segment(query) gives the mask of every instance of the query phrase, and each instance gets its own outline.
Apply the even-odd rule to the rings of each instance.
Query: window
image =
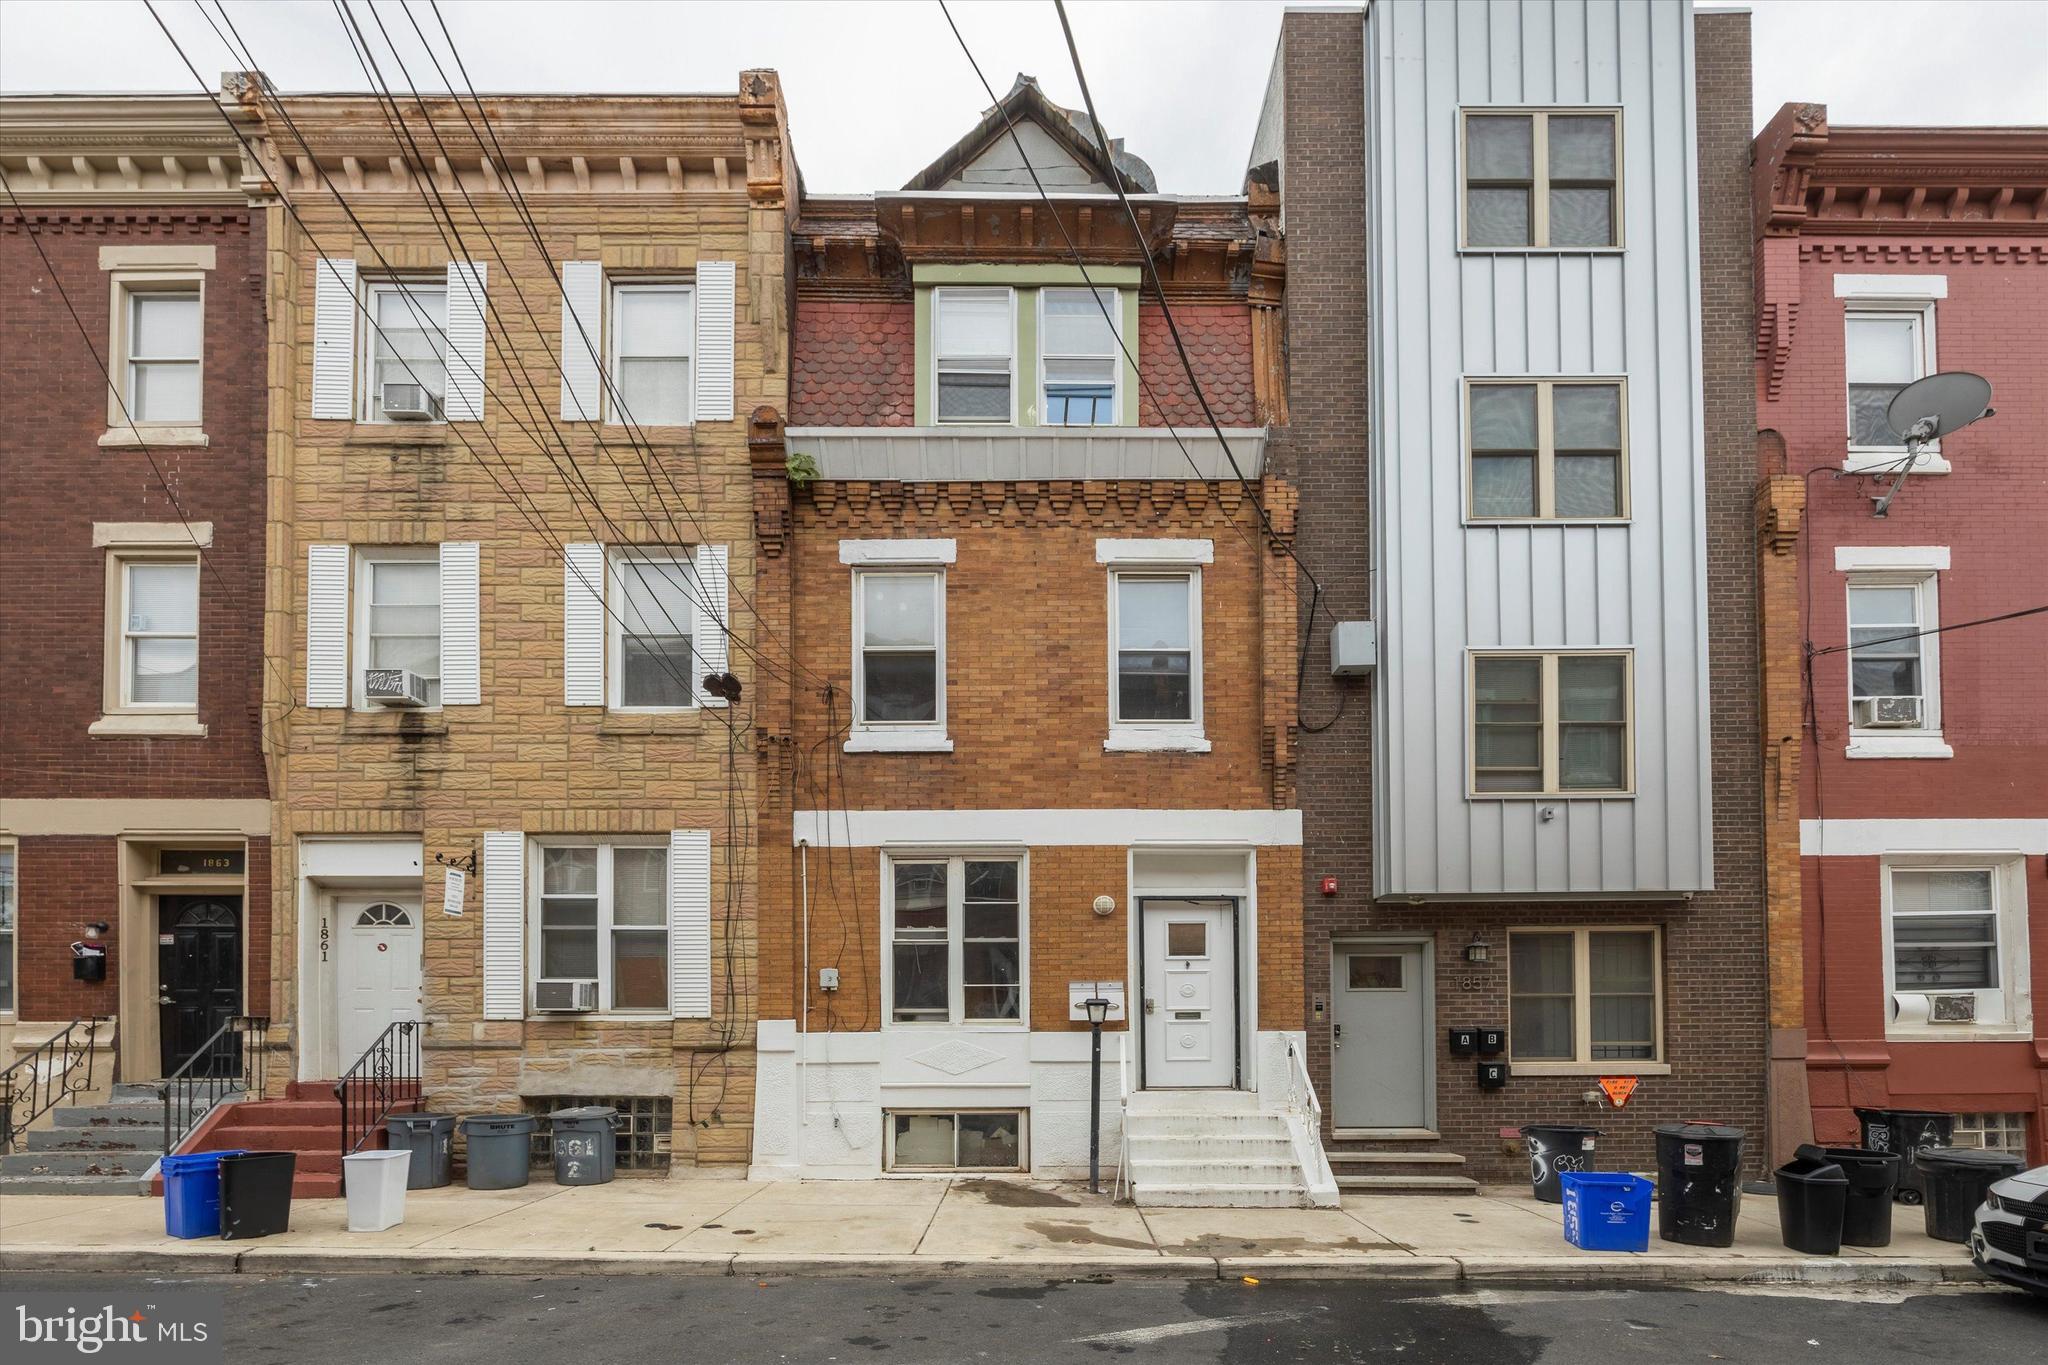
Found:
[[[405,386],[391,395],[394,401],[418,402],[414,387],[423,388],[429,405],[438,420],[446,390],[446,288],[444,283],[373,282],[368,285],[366,303],[374,325],[365,329],[368,364],[363,367],[367,385],[362,398],[363,421],[386,422],[385,403],[388,385]]]
[[[1200,721],[1199,578],[1193,570],[1175,573],[1120,572],[1112,575],[1113,623],[1115,658],[1112,725],[1193,725]]]
[[[889,974],[890,1019],[897,1023],[1015,1023],[1025,1020],[1023,867],[1019,859],[902,858],[890,861]]]
[[[1997,990],[2000,986],[1999,928],[1992,871],[1987,868],[1894,869],[1890,873],[1893,983],[1896,990],[1914,992]]]
[[[608,406],[611,421],[648,425],[684,425],[691,421],[692,368],[695,327],[693,288],[677,283],[621,283],[612,288],[612,366],[615,391]]]
[[[1404,989],[1404,975],[1403,958],[1398,954],[1347,954],[1347,989],[1355,991],[1399,991]]]
[[[610,706],[625,710],[675,710],[694,705],[694,602],[700,597],[692,559],[686,551],[616,551],[611,556],[610,609],[607,613],[612,665]]]
[[[2022,1113],[1970,1113],[1956,1115],[1952,1136],[1952,1145],[1956,1147],[2000,1151],[2019,1157],[2026,1156],[2026,1116]]]
[[[1020,1171],[1026,1168],[1024,1137],[1025,1110],[985,1112],[917,1112],[889,1111],[885,1114],[888,1143],[885,1168],[892,1170],[1001,1170]]]
[[[1623,652],[1473,655],[1472,791],[1477,795],[1516,795],[1624,794],[1632,789],[1631,700],[1631,657]]]
[[[939,571],[871,570],[855,573],[856,627],[860,657],[855,684],[858,724],[865,728],[913,727],[944,730],[943,640],[944,636],[944,577]]]
[[[428,707],[441,705],[441,620],[440,569],[437,547],[376,546],[357,551],[359,614],[358,627],[362,661],[358,679],[358,706],[369,705],[361,690],[361,671],[408,669],[425,683]]]
[[[11,1015],[16,1011],[15,990],[15,952],[17,917],[16,848],[10,844],[0,844],[0,1015]]]
[[[668,1009],[667,850],[664,846],[608,844],[544,845],[539,850],[541,866],[537,911],[537,958],[541,979],[596,979],[600,1011],[666,1013]]]
[[[1043,422],[1048,425],[1114,425],[1119,421],[1119,320],[1121,304],[1118,292],[1111,289],[1049,288],[1039,291],[1043,392]]]
[[[1464,113],[1464,241],[1467,249],[1602,249],[1621,245],[1618,175],[1619,114],[1614,111],[1468,111]]]
[[[133,711],[196,711],[199,564],[197,558],[131,558],[120,560],[120,665],[118,708]]]
[[[202,305],[199,289],[126,289],[127,309],[126,380],[125,400],[129,418],[138,425],[195,425],[201,418]]]
[[[1007,288],[947,288],[932,290],[936,415],[939,422],[1010,423],[1015,419],[1012,391],[1016,337],[1013,291]]]
[[[1661,945],[1659,931],[1651,928],[1514,930],[1509,933],[1510,1046],[1516,1069],[1535,1075],[1545,1063],[1597,1068],[1618,1062],[1658,1063],[1661,1057]]]
[[[1854,724],[1859,727],[1928,728],[1931,717],[1928,657],[1934,636],[1921,634],[1931,626],[1927,610],[1931,596],[1932,579],[1896,583],[1858,582],[1849,588],[1850,677]],[[1904,711],[1887,703],[1904,703]]]
[[[1904,453],[1906,446],[1904,434],[1893,431],[1886,416],[1889,403],[1906,386],[1930,372],[1928,337],[1932,306],[1910,309],[1849,309],[1846,314],[1846,365],[1849,445],[1851,449]]]
[[[667,1170],[671,1168],[673,1103],[670,1097],[599,1095],[527,1096],[522,1104],[525,1112],[541,1120],[531,1138],[528,1161],[531,1170],[552,1170],[554,1163],[552,1126],[545,1116],[559,1109],[601,1106],[615,1110],[613,1138],[616,1170]]]
[[[1627,510],[1626,411],[1623,384],[1619,381],[1538,380],[1525,382],[1474,381],[1467,384],[1471,516],[1475,519],[1579,519],[1624,517]]]
[[[1911,855],[1885,861],[1882,868],[1884,986],[1888,1001],[1886,1034],[1924,1040],[1967,1039],[1988,1033],[2023,1038],[2032,1033],[2027,864],[2019,854]]]

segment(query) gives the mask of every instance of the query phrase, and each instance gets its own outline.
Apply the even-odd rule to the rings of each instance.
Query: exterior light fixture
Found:
[[[1111,1003],[1106,998],[1094,997],[1083,1001],[1082,1005],[1091,1026],[1099,1027],[1106,1022]]]
[[[1090,1026],[1091,1036],[1091,1075],[1089,1157],[1089,1193],[1099,1193],[1101,1118],[1101,1072],[1102,1030],[1112,1003],[1098,994],[1081,1002]]]
[[[1491,961],[1491,948],[1480,933],[1476,930],[1473,939],[1463,950],[1463,955],[1468,962],[1482,965]]]

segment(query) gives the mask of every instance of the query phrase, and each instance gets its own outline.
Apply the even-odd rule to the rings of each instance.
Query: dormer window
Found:
[[[1047,425],[1114,425],[1118,422],[1120,356],[1117,320],[1121,307],[1117,291],[1108,289],[1049,288],[1039,291],[1042,368],[1042,422]]]
[[[1006,424],[1015,421],[1013,390],[1017,334],[1013,291],[1005,287],[949,287],[932,290],[936,417],[940,423]]]

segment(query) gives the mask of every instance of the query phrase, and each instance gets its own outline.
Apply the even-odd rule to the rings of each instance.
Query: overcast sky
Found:
[[[970,127],[988,102],[934,0],[576,0],[443,0],[441,8],[477,87],[505,91],[732,91],[740,68],[761,65],[780,69],[806,184],[815,190],[856,191],[898,187]],[[1825,102],[1835,123],[2048,125],[2048,0],[1759,0],[1754,5],[1756,123],[1790,100]],[[1238,193],[1282,12],[1278,0],[1069,0],[1070,14],[1105,125],[1155,168],[1162,189],[1187,193]],[[0,0],[0,92],[193,89],[193,82],[139,0]],[[284,91],[367,89],[329,0],[229,0],[227,10],[258,63]],[[953,13],[998,95],[1021,70],[1038,76],[1050,97],[1072,107],[1080,102],[1051,0],[957,0]],[[158,8],[206,78],[238,66],[189,0],[159,0]],[[398,0],[376,3],[417,80],[432,78]],[[425,0],[411,0],[423,28],[436,33]],[[375,38],[366,0],[354,0],[359,20]]]

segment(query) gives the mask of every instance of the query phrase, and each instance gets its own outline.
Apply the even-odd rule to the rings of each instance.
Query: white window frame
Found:
[[[1986,1038],[2030,1039],[2033,1033],[2026,857],[2020,853],[2002,852],[1942,854],[1902,852],[1884,855],[1880,861],[1882,979],[1887,1038],[1920,1041],[1980,1041]],[[1915,1025],[1895,1018],[1894,999],[1898,992],[1895,961],[1893,876],[1895,872],[1980,871],[1989,872],[1993,917],[1998,939],[1999,986],[1976,992],[1978,1023]]]
[[[1939,574],[1949,566],[1946,547],[1917,547],[1886,553],[1891,547],[1837,547],[1837,569],[1848,573],[1843,600],[1844,687],[1848,740],[1845,753],[1848,758],[1951,758],[1954,752],[1942,734],[1940,642]],[[1876,729],[1858,728],[1854,723],[1854,650],[1849,648],[1851,607],[1854,593],[1861,588],[1909,588],[1915,592],[1916,629],[1927,632],[1919,637],[1921,650],[1922,724],[1918,728]]]
[[[111,286],[109,372],[114,378],[108,390],[107,430],[98,443],[102,446],[132,446],[139,440],[150,444],[206,446],[210,441],[204,431],[206,375],[206,281],[213,262],[212,247],[179,253],[181,265],[109,267],[105,262],[109,249],[102,248],[103,268],[109,269]],[[138,295],[164,292],[197,294],[201,329],[199,358],[198,414],[183,422],[152,422],[133,411],[131,357],[134,300]]]
[[[385,709],[371,704],[366,695],[364,674],[370,666],[370,616],[372,604],[372,585],[375,566],[382,563],[428,563],[436,568],[437,652],[445,652],[445,646],[439,614],[442,610],[438,569],[440,545],[359,544],[351,547],[350,581],[351,603],[350,687],[352,708],[361,712]],[[422,710],[441,711],[442,703],[437,699]]]
[[[1029,860],[1027,851],[1013,847],[963,851],[955,847],[918,852],[915,848],[891,849],[881,855],[880,1017],[882,1029],[921,1031],[940,1029],[1028,1033],[1032,1026]],[[1020,991],[1018,1017],[1013,1020],[965,1018],[962,968],[964,956],[965,865],[970,862],[1013,862],[1017,868],[1019,975]],[[894,863],[945,863],[947,876],[948,1019],[895,1020],[893,950],[895,940]]]
[[[944,285],[931,288],[929,328],[931,354],[929,374],[932,422],[936,425],[992,426],[1016,424],[1019,401],[1017,290],[1013,286],[993,285]],[[1006,356],[1010,403],[1006,417],[997,421],[981,418],[948,418],[941,415],[940,376],[945,360],[940,348],[941,314],[945,297],[956,294],[989,294],[997,292],[1006,295],[1009,310],[1008,347]],[[956,357],[961,360],[989,361],[999,358],[993,355]]]
[[[884,1171],[920,1174],[982,1173],[991,1174],[1021,1173],[1030,1171],[1029,1108],[1021,1106],[995,1105],[980,1107],[962,1105],[943,1108],[925,1106],[888,1108],[883,1111],[884,1155]],[[958,1165],[959,1115],[968,1114],[1014,1114],[1017,1119],[1019,1165],[1013,1167],[974,1166],[965,1167]],[[896,1158],[893,1118],[900,1116],[951,1116],[954,1120],[954,1164],[949,1166],[899,1165]]]
[[[204,572],[199,551],[119,549],[110,554],[109,644],[111,668],[110,685],[106,700],[106,715],[177,717],[197,715],[201,643],[204,635]],[[128,630],[129,570],[140,564],[160,565],[169,563],[189,564],[194,572],[195,628],[193,634],[195,657],[195,697],[191,703],[144,703],[131,698],[132,673],[129,642],[136,637]]]
[[[1636,768],[1638,725],[1635,695],[1634,654],[1633,648],[1605,648],[1554,650],[1486,648],[1467,651],[1466,674],[1465,734],[1467,799],[1473,800],[1609,800],[1633,798],[1636,794]],[[1617,657],[1623,659],[1624,786],[1614,789],[1590,788],[1563,788],[1559,785],[1560,725],[1558,663],[1562,658]],[[1477,785],[1477,668],[1480,660],[1535,659],[1540,661],[1541,738],[1542,784],[1538,790],[1480,790]]]
[[[1045,300],[1049,294],[1062,293],[1087,294],[1091,292],[1086,285],[1043,286],[1035,291],[1036,330],[1039,341],[1036,360],[1035,402],[1041,425],[1081,429],[1123,426],[1124,413],[1123,296],[1119,289],[1109,286],[1096,286],[1094,294],[1110,296],[1107,306],[1114,342],[1109,352],[1097,355],[1050,354],[1046,343]],[[1046,391],[1047,360],[1102,360],[1109,360],[1112,376],[1111,421],[1107,423],[1073,424],[1051,422]]]
[[[670,279],[615,278],[606,276],[605,339],[605,372],[601,384],[600,402],[607,425],[629,425],[629,415],[621,411],[618,399],[622,371],[617,322],[620,314],[619,300],[622,295],[637,293],[681,294],[687,303],[689,350],[684,358],[689,364],[684,397],[685,415],[680,423],[654,423],[631,415],[630,424],[636,427],[688,427],[695,423],[695,393],[698,367],[696,286],[694,282]],[[565,344],[583,345],[581,336],[565,339]]]
[[[1491,375],[1468,377],[1464,380],[1460,418],[1463,434],[1466,523],[1474,525],[1579,524],[1627,524],[1630,520],[1630,443],[1628,386],[1625,376],[1527,376]],[[1620,443],[1617,472],[1617,513],[1610,516],[1565,515],[1555,512],[1555,465],[1558,452],[1555,439],[1554,390],[1564,387],[1612,387],[1618,390]],[[1476,508],[1475,461],[1472,424],[1473,391],[1483,387],[1533,386],[1537,391],[1537,446],[1534,457],[1535,514],[1528,516],[1498,516],[1482,514]]]
[[[843,749],[847,752],[951,752],[946,706],[947,648],[946,591],[948,574],[944,564],[903,561],[854,567],[851,574],[852,660],[852,723]],[[935,710],[932,721],[889,722],[865,720],[865,628],[864,581],[871,576],[928,576],[934,580]]]
[[[1109,726],[1104,752],[1210,752],[1213,746],[1205,735],[1204,696],[1203,568],[1214,562],[1213,540],[1134,539],[1130,540],[1097,539],[1096,562],[1106,567],[1107,711]],[[1190,644],[1190,717],[1185,720],[1158,721],[1124,720],[1120,713],[1119,680],[1119,580],[1126,575],[1138,578],[1185,577],[1189,578]]]
[[[1508,930],[1506,952],[1510,973],[1506,985],[1509,1017],[1507,1057],[1513,1076],[1560,1076],[1669,1075],[1671,1070],[1666,1051],[1665,1011],[1667,965],[1662,927],[1654,924],[1626,923],[1619,924],[1514,926]],[[1592,998],[1590,974],[1590,935],[1598,933],[1646,933],[1652,936],[1654,994],[1652,1056],[1647,1059],[1592,1059]],[[1573,1059],[1517,1059],[1514,1052],[1517,1031],[1512,1024],[1512,940],[1517,935],[1570,935],[1573,940]]]
[[[675,947],[671,909],[675,871],[673,850],[664,836],[626,836],[594,837],[546,837],[529,840],[527,851],[527,1008],[530,1017],[607,1018],[638,1021],[667,1020],[673,1017]],[[598,1006],[595,1015],[555,1016],[534,1011],[534,991],[542,977],[541,909],[544,890],[544,849],[594,847],[598,850],[596,900]],[[662,851],[665,873],[661,928],[665,945],[662,973],[664,1003],[660,1008],[620,1009],[612,1004],[612,940],[614,932],[613,853],[618,848],[644,848]],[[627,926],[623,932],[651,933],[655,926]]]
[[[672,714],[698,710],[699,617],[703,614],[701,585],[697,578],[693,549],[678,547],[607,547],[605,567],[606,619],[606,701],[608,710],[629,714]],[[682,706],[626,706],[623,701],[625,575],[636,565],[668,564],[681,569],[688,581],[690,665],[685,681],[690,700]]]
[[[447,330],[447,306],[448,286],[445,277],[403,276],[365,279],[361,280],[361,319],[357,364],[357,423],[379,425],[445,425],[451,359]],[[405,292],[413,295],[436,294],[442,298],[442,317],[437,325],[424,328],[430,338],[437,338],[442,353],[443,391],[439,398],[442,411],[428,423],[396,422],[382,415],[377,377],[376,350],[380,334],[378,301],[381,296]],[[407,322],[417,323],[412,308],[406,309]]]
[[[1836,276],[1837,297],[1844,297],[1843,334],[1845,350],[1842,397],[1845,426],[1844,472],[1897,472],[1906,454],[1905,442],[1878,446],[1858,446],[1851,439],[1847,350],[1849,332],[1858,318],[1907,316],[1914,321],[1916,380],[1937,372],[1936,298],[1946,296],[1945,277],[1932,277],[1939,287],[1920,277],[1896,277],[1902,282],[1896,285],[1869,283],[1887,278]],[[1951,465],[1942,457],[1939,439],[1926,443],[1912,471],[1917,474],[1950,473]],[[1844,294],[1844,281],[1864,281]]]
[[[11,995],[0,1003],[0,1020],[11,1021],[18,1017],[21,982],[18,954],[20,931],[20,864],[18,843],[14,839],[0,838],[0,860],[6,861],[8,874],[0,889],[0,910],[12,909],[12,918],[0,917],[0,960],[7,968]]]
[[[1617,105],[1580,105],[1558,106],[1524,105],[1471,105],[1458,108],[1456,184],[1459,252],[1466,254],[1490,255],[1503,254],[1570,255],[1583,254],[1618,254],[1625,250],[1626,204],[1625,182],[1626,162],[1623,109]],[[1614,126],[1613,243],[1603,246],[1547,245],[1549,212],[1548,117],[1611,117]],[[1469,161],[1466,125],[1470,117],[1526,117],[1532,118],[1531,244],[1496,246],[1470,244],[1467,230],[1468,172]]]

